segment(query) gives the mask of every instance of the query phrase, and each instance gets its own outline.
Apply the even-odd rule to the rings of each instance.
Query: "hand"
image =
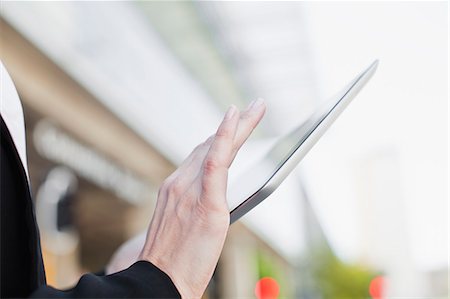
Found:
[[[233,106],[228,110],[216,133],[203,143],[196,147],[179,168],[166,179],[160,188],[154,214],[148,230],[145,243],[140,255],[140,259],[149,261],[166,273],[172,280],[183,298],[200,298],[204,292],[211,278],[224,244],[229,225],[230,217],[226,199],[227,181],[228,170],[239,149],[259,122],[264,114],[265,106],[262,100],[256,100],[242,114]]]

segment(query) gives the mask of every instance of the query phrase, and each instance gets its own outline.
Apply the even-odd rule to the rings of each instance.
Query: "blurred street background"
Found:
[[[275,140],[303,122],[321,102],[336,93],[375,59],[381,60],[378,71],[354,101],[276,192],[241,220],[231,226],[224,251],[204,298],[448,298],[449,279],[448,126],[448,2],[440,2],[146,2],[1,2],[1,28],[0,57],[13,78],[24,106],[29,167],[41,235],[48,283],[62,289],[73,285],[84,272],[102,270],[118,246],[147,227],[151,218],[159,185],[195,146],[213,133],[228,106],[234,104],[243,110],[252,99],[263,97],[267,105],[266,117],[237,158],[230,173],[231,177],[257,160]]]

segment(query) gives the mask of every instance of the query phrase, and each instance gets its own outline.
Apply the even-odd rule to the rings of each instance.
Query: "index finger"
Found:
[[[201,173],[202,195],[207,198],[211,198],[224,197],[226,190],[228,169],[233,159],[233,150],[234,140],[238,126],[239,120],[239,114],[235,106],[231,106],[225,116],[215,135],[214,139],[206,156],[203,162]]]
[[[240,114],[240,118],[238,127],[234,141],[234,146],[232,155],[234,159],[238,151],[248,138],[259,123],[264,115],[265,111],[265,105],[263,99],[260,98],[252,102],[251,102],[247,109]]]

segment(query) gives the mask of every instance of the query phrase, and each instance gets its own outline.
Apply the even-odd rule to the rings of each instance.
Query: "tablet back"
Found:
[[[378,64],[378,60],[375,60],[367,69],[361,73],[354,79],[339,93],[324,104],[310,117],[297,128],[285,136],[279,139],[276,143],[261,160],[229,183],[227,197],[230,210],[231,222],[232,223],[247,213],[271,194],[292,171],[307,153],[320,138],[351,101],[368,81],[374,73]]]

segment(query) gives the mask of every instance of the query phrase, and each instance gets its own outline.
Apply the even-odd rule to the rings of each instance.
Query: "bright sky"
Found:
[[[377,218],[380,226],[392,227],[394,232],[406,231],[404,246],[407,251],[411,251],[414,264],[421,269],[443,268],[448,264],[448,42],[447,2],[355,3],[317,3],[305,2],[301,4],[309,29],[322,95],[329,95],[338,90],[360,70],[378,58],[380,63],[377,73],[325,137],[316,146],[304,160],[303,169],[310,186],[314,206],[332,244],[341,256],[351,258],[358,256],[364,248],[364,237],[358,227],[361,223],[361,198],[355,190],[355,169],[371,159],[392,160],[384,169],[396,181],[394,189],[376,193],[387,200],[400,200],[392,205],[381,204],[387,213],[396,216],[387,219]]]

